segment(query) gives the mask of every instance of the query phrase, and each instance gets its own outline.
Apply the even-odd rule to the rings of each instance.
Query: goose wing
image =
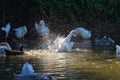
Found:
[[[24,75],[29,75],[34,74],[34,71],[32,65],[27,62],[23,65],[23,66],[21,74]]]

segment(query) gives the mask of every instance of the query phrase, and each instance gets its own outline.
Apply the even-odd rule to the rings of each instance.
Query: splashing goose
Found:
[[[50,31],[48,27],[44,25],[46,24],[45,23],[44,20],[40,20],[39,24],[38,25],[36,21],[35,24],[35,28],[37,31],[37,32],[39,35],[44,37],[45,36],[49,35]]]
[[[3,27],[0,29],[6,32],[6,34],[5,38],[7,39],[8,36],[11,28],[10,23],[9,23],[5,26],[7,27]]]
[[[6,42],[1,42],[0,45],[0,54],[2,54],[6,51],[4,50],[11,50],[11,49],[10,45]]]
[[[89,31],[81,27],[79,27],[75,29],[78,33],[79,31],[79,33],[83,39],[87,39],[91,38],[91,31]]]
[[[64,52],[65,51],[65,52],[71,52],[71,50],[74,44],[75,43],[70,41],[72,36],[76,36],[77,33],[76,30],[73,30],[68,35],[66,38],[59,38],[58,40],[56,39],[54,42],[55,42],[55,44],[58,44],[58,48],[55,50],[59,52]],[[59,40],[60,42],[58,42]],[[56,40],[57,40],[57,41]]]
[[[26,26],[22,26],[20,27],[12,30],[16,31],[15,32],[16,37],[19,39],[21,39],[23,36],[24,38],[24,36],[28,31]]]
[[[34,74],[33,66],[27,62],[23,65],[23,67],[21,73],[17,75],[18,74],[14,74],[14,80],[56,80],[52,77],[48,76],[35,73]]]

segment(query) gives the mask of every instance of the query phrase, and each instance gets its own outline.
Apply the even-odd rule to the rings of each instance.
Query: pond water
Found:
[[[70,53],[60,53],[48,50],[34,50],[26,51],[25,55],[14,56],[7,58],[5,57],[7,56],[1,56],[0,59],[0,80],[13,80],[13,75],[12,77],[13,72],[17,74],[19,74],[21,71],[23,65],[26,61],[33,65],[33,67],[36,73],[38,73],[52,76],[56,78],[58,80],[120,80],[120,61],[115,55],[107,54],[98,54],[90,50],[88,50],[82,49],[78,51],[74,51]]]

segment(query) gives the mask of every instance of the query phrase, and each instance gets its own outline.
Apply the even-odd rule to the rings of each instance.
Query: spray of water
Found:
[[[47,43],[48,47],[49,50],[53,50],[61,52],[71,52],[71,50],[74,44],[74,42],[71,42],[72,35],[73,37],[76,33],[76,30],[73,30],[65,37],[58,36],[52,40],[51,39],[52,37],[48,39],[45,39],[46,43]]]
[[[43,42],[42,46],[41,44],[42,48],[54,51],[57,51],[58,47],[59,48],[61,43],[62,43],[65,38],[62,36],[58,35],[51,33],[53,34],[51,34],[48,36],[43,37]],[[46,45],[46,46],[45,47],[45,45]]]
[[[73,49],[74,44],[75,43],[71,41],[72,36],[73,37],[76,37],[78,33],[79,35],[80,33],[80,36],[84,39],[89,39],[91,37],[91,33],[90,32],[83,28],[77,28],[75,29],[70,31],[70,33],[65,37],[53,34],[54,33],[47,35],[49,36],[44,36],[43,39],[43,41],[41,45],[43,48],[44,49],[52,50],[62,52],[71,52],[72,47]]]

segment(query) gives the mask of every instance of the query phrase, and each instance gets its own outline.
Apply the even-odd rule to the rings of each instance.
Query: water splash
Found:
[[[48,36],[43,38],[43,40],[42,44],[39,45],[42,47],[42,50],[46,49],[47,50],[58,52],[59,52],[59,48],[61,47],[65,49],[66,47],[62,46],[67,43],[64,42],[66,38],[67,37],[54,34],[52,34]],[[84,40],[81,42],[75,42],[74,46],[72,46],[74,47],[69,50],[73,50],[77,48],[78,50],[78,48],[81,49],[81,48],[84,49],[82,48],[91,49],[91,41],[89,40]],[[62,52],[64,51],[67,52],[65,50],[61,50]],[[68,44],[70,44],[71,40],[70,40]],[[68,35],[69,35],[69,34],[68,33]],[[80,46],[77,46],[78,45]],[[68,49],[66,49],[66,50],[67,50]]]
[[[47,36],[41,37],[43,38],[39,40],[41,41],[37,41],[36,47],[37,45],[36,49],[49,50],[54,50],[55,49],[54,40],[56,39],[57,35],[53,33],[51,33]]]
[[[63,41],[65,38],[65,37],[58,35],[51,35],[49,38],[48,36],[46,40],[43,41],[47,44],[48,51],[49,50],[56,51],[60,46],[60,45]]]
[[[71,42],[72,35],[73,37],[76,33],[76,30],[72,30],[66,37],[58,36],[53,40],[47,39],[48,41],[47,40],[48,49],[50,50],[54,50],[58,52],[71,52],[71,50],[74,44],[74,42]]]

